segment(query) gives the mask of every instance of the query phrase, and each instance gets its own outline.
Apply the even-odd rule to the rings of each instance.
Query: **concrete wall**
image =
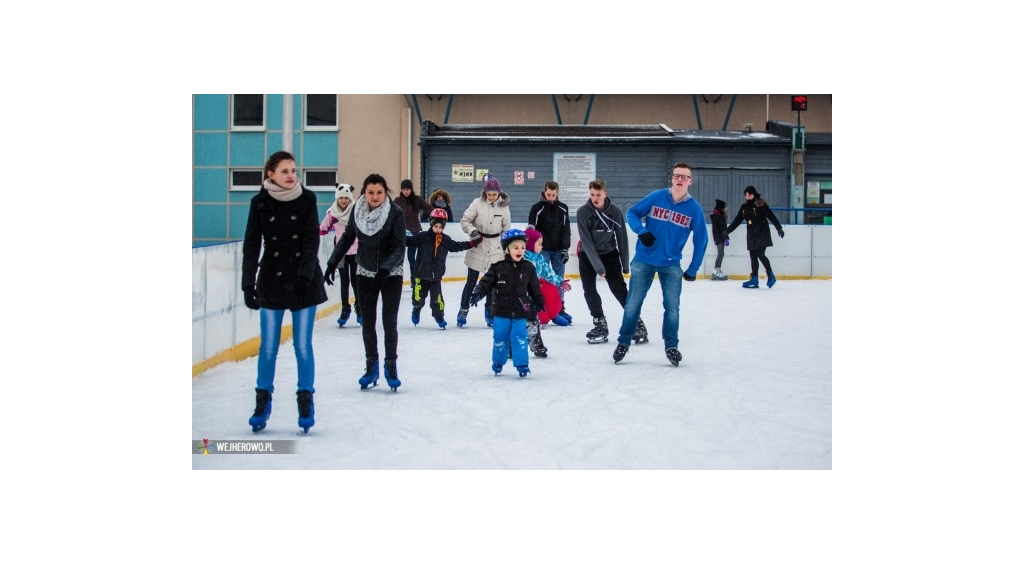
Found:
[[[192,323],[193,343],[192,359],[194,376],[222,362],[246,358],[257,353],[259,337],[259,313],[245,307],[240,288],[242,242],[193,248],[193,319]],[[774,245],[766,252],[779,278],[832,278],[832,225],[785,225],[786,238],[781,239],[773,235]],[[722,270],[738,281],[749,277],[750,263],[745,244],[745,226],[741,226],[730,236],[731,244],[726,249]],[[463,261],[466,253],[455,253],[448,256],[445,280],[465,280],[467,269]],[[318,308],[318,317],[332,316],[340,307],[340,291],[336,284],[327,288],[329,300]],[[703,278],[710,278],[717,252],[710,240],[701,270]],[[333,233],[321,239],[321,265],[325,264],[333,248]],[[468,240],[456,221],[447,225],[445,232],[456,240]],[[578,262],[574,247],[565,273],[571,278],[578,278]],[[286,316],[282,339],[290,338],[290,318]],[[688,263],[692,247],[684,248],[684,267]],[[631,250],[636,244],[635,234],[629,231]],[[573,242],[580,240],[573,223]],[[408,280],[408,261],[404,278]],[[582,291],[577,282],[573,289]],[[522,224],[515,223],[514,227],[525,228]],[[760,271],[762,279],[765,275],[763,267]]]

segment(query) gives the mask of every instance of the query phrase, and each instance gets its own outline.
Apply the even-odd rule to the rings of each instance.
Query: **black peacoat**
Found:
[[[782,225],[764,200],[760,198],[756,198],[741,205],[736,216],[727,229],[727,234],[731,233],[742,222],[747,223],[747,251],[755,251],[773,246],[769,228],[769,220],[774,225],[777,231],[782,231]]]
[[[323,276],[319,261],[320,236],[319,231],[320,221],[314,193],[304,188],[300,196],[288,202],[276,201],[265,188],[252,198],[242,249],[242,289],[255,285],[260,306],[264,308],[298,310],[323,303],[328,299],[322,283]],[[295,294],[295,280],[301,276],[310,281],[306,293],[300,297]]]

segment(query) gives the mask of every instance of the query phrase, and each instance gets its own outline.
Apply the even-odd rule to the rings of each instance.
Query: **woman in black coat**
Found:
[[[362,313],[362,333],[366,358],[366,371],[359,381],[362,390],[376,385],[379,375],[379,359],[376,323],[378,298],[382,301],[381,313],[385,344],[385,377],[393,392],[401,385],[397,371],[397,346],[398,340],[397,319],[402,289],[404,269],[403,258],[406,251],[406,225],[402,209],[387,196],[388,189],[386,181],[380,174],[371,174],[365,179],[359,198],[355,201],[350,221],[328,260],[325,281],[333,285],[334,271],[353,243],[358,239],[359,245],[356,253],[357,297]]]
[[[290,153],[282,151],[272,154],[265,165],[265,180],[259,193],[252,198],[242,249],[242,288],[246,307],[260,311],[260,344],[257,369],[256,408],[249,422],[255,432],[264,428],[271,412],[276,362],[285,310],[292,311],[293,341],[297,362],[298,382],[297,400],[299,413],[298,424],[306,433],[313,425],[314,361],[312,345],[312,331],[315,318],[316,306],[327,301],[318,256],[320,243],[318,214],[315,194],[303,188],[298,181],[295,159]]]
[[[768,278],[767,286],[770,288],[777,282],[765,253],[767,247],[773,246],[768,224],[769,220],[775,227],[780,238],[784,237],[784,231],[779,221],[754,186],[747,186],[744,191],[745,203],[741,205],[735,218],[726,231],[726,237],[737,228],[741,221],[747,223],[747,247],[751,261],[751,278],[741,285],[746,288],[758,288],[758,261],[764,264]]]

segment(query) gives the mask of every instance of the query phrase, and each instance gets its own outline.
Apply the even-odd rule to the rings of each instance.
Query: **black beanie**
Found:
[[[715,201],[715,209],[719,210],[723,209],[728,205],[723,200],[717,199]]]
[[[410,179],[406,179],[402,181],[400,185],[400,189],[413,189],[413,185]]]
[[[745,188],[744,192],[747,193],[752,194],[755,198],[759,198],[761,194],[759,194],[754,186],[750,185]]]

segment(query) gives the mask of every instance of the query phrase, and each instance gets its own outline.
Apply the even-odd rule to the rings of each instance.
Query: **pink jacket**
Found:
[[[323,236],[333,229],[335,233],[335,245],[339,241],[348,223],[342,223],[331,213],[330,209],[328,209],[322,222],[319,229],[319,234]],[[346,256],[357,254],[358,246],[358,239],[356,239],[346,254]]]

